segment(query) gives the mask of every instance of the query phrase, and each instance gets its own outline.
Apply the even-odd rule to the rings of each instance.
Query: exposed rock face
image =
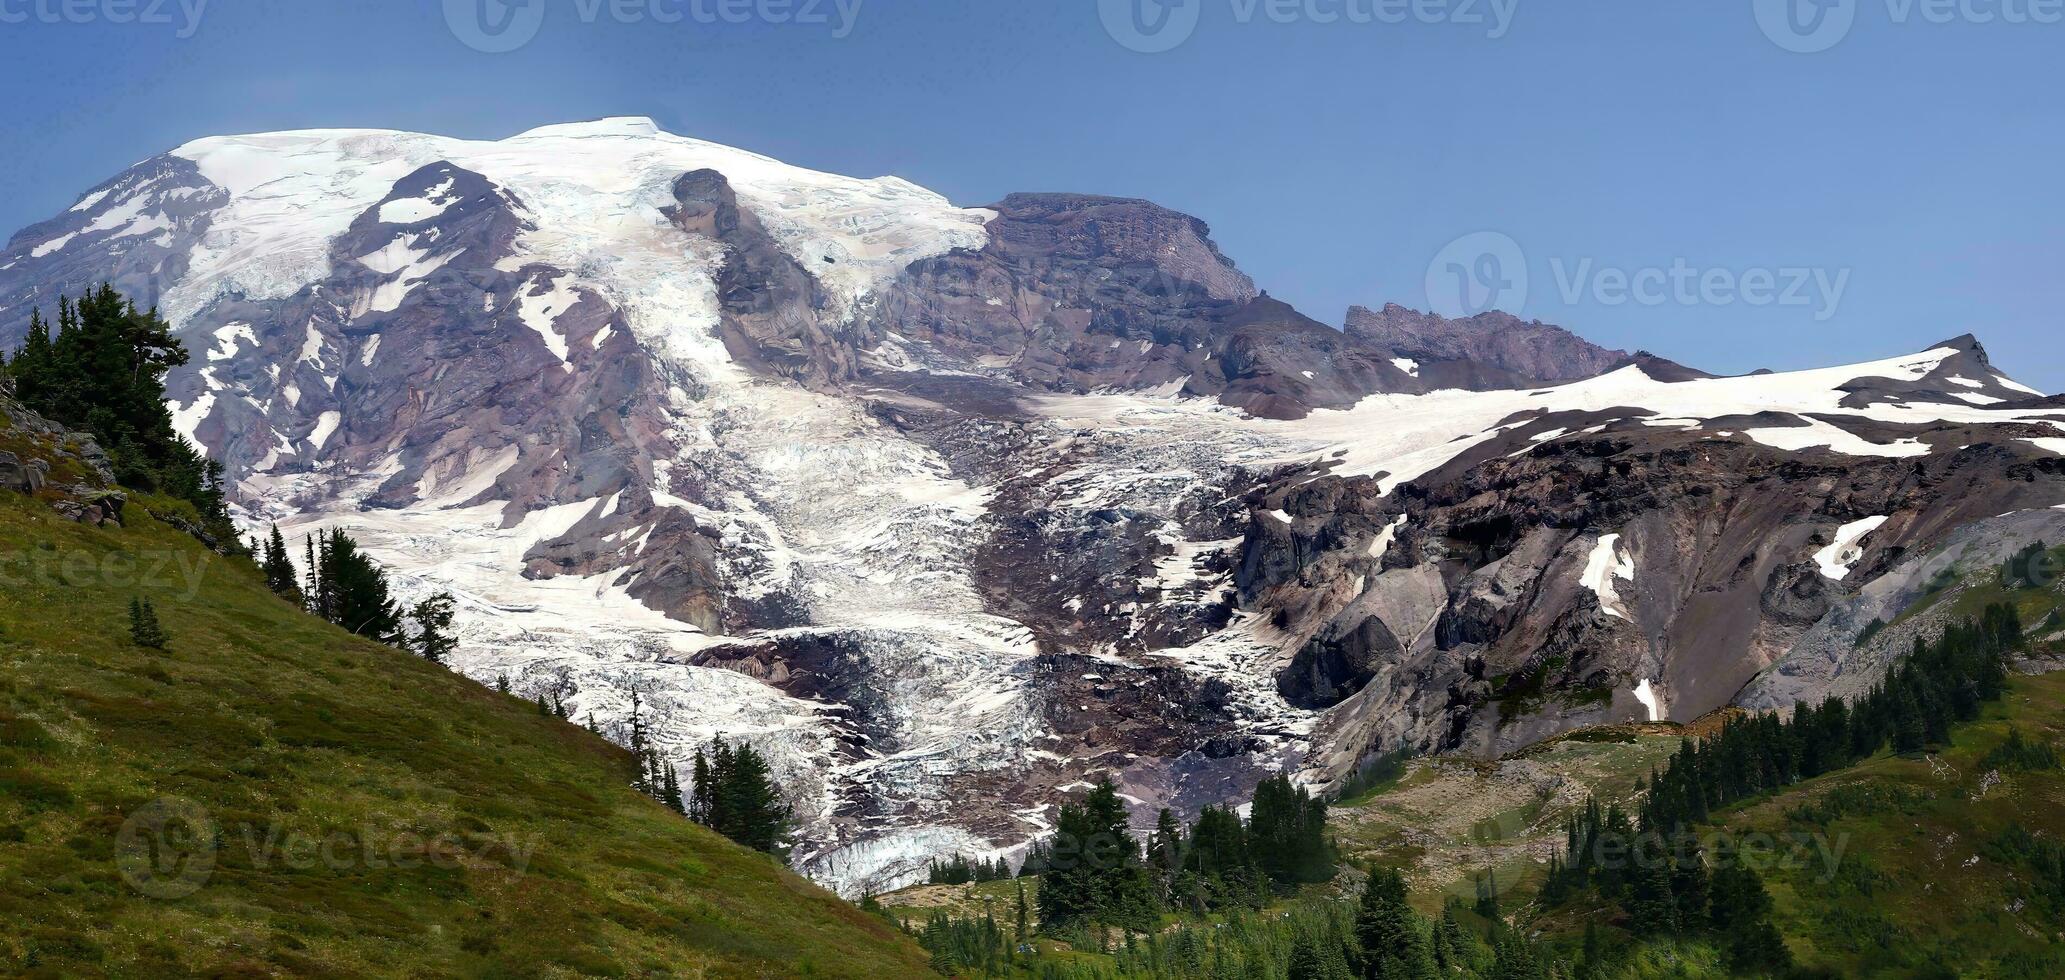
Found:
[[[109,460],[89,434],[68,431],[14,401],[12,382],[0,377],[0,489],[42,498],[66,519],[98,526],[121,523],[126,496],[109,489],[114,479]]]
[[[957,252],[912,265],[870,316],[876,369],[944,368],[981,372],[1042,390],[1077,393],[1111,389],[1149,389],[1220,400],[1266,417],[1296,418],[1315,407],[1343,407],[1374,391],[1421,390],[1421,384],[1376,352],[1355,347],[1343,335],[1262,294],[1210,242],[1203,222],[1141,201],[1058,194],[1016,194],[996,205],[988,242],[979,252]],[[923,344],[917,352],[903,347],[903,340]]]
[[[1601,348],[1560,327],[1492,311],[1458,321],[1388,303],[1378,312],[1359,306],[1349,308],[1345,324],[1346,335],[1376,348],[1394,351],[1399,356],[1425,362],[1459,362],[1499,372],[1484,376],[1485,388],[1558,383],[1596,376],[1629,362],[1628,352]]]
[[[195,359],[170,379],[177,424],[228,466],[244,515],[288,531],[347,525],[395,575],[404,598],[449,589],[461,599],[462,672],[568,698],[577,718],[625,735],[634,693],[654,742],[678,761],[716,733],[763,747],[796,797],[803,869],[850,892],[910,880],[932,855],[1007,853],[1050,829],[1055,805],[1105,775],[1151,814],[1240,798],[1266,773],[1293,767],[1319,785],[1385,750],[1499,752],[1582,724],[1650,717],[1687,720],[1750,689],[1757,698],[1829,689],[1877,665],[1845,661],[1834,636],[1885,577],[1984,518],[2064,503],[2059,408],[1995,370],[1974,340],[1849,368],[1725,380],[1496,314],[1453,323],[1390,307],[1336,332],[1257,290],[1192,218],[1140,201],[1044,193],[965,210],[896,178],[854,181],[659,132],[648,120],[609,120],[540,129],[492,144],[369,130],[201,139],[104,184],[65,215],[17,235],[0,258],[0,344],[60,288],[161,270],[161,302]],[[4,445],[0,481],[57,483]]]

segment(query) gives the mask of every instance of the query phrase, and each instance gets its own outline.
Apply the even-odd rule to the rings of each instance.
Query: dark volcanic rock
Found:
[[[1370,615],[1342,631],[1338,623],[1331,623],[1301,648],[1292,663],[1277,675],[1277,687],[1287,701],[1301,708],[1320,709],[1330,707],[1351,696],[1371,680],[1383,665],[1397,661],[1404,652],[1388,626],[1377,617]]]
[[[1602,349],[1562,328],[1493,311],[1458,321],[1388,303],[1380,312],[1357,306],[1348,310],[1345,333],[1362,343],[1420,361],[1459,361],[1497,369],[1526,384],[1560,383],[1595,376],[1625,364],[1630,358],[1626,351]]]

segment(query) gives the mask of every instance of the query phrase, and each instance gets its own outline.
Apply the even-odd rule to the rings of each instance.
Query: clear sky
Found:
[[[1985,339],[2001,367],[2047,391],[2065,390],[2058,322],[2065,291],[2065,110],[2061,0],[1384,0],[842,0],[282,0],[163,0],[0,0],[0,235],[48,216],[127,165],[197,136],[310,127],[386,127],[492,139],[551,121],[646,114],[670,130],[853,176],[899,175],[974,206],[1016,190],[1070,190],[1149,198],[1209,221],[1222,248],[1272,293],[1337,326],[1349,304],[1401,304],[1454,306],[1469,297],[1567,326],[1608,346],[1648,349],[1714,371],[1802,367],[1904,352],[1969,330]]]

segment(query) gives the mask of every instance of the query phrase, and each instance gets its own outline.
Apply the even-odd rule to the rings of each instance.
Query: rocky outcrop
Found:
[[[1379,311],[1355,305],[1348,312],[1344,328],[1346,335],[1372,347],[1421,362],[1457,362],[1499,372],[1479,378],[1488,387],[1560,383],[1595,376],[1628,363],[1628,352],[1601,348],[1560,327],[1536,321],[1523,321],[1505,312],[1491,311],[1460,320],[1420,312],[1395,304],[1387,304]]]
[[[1383,356],[1258,291],[1213,244],[1203,222],[1143,201],[1060,194],[1014,194],[996,205],[986,246],[917,263],[905,271],[867,318],[873,351],[870,366],[878,372],[933,368],[978,371],[1046,391],[1150,390],[1216,399],[1264,417],[1296,419],[1316,407],[1343,407],[1374,391],[1422,391],[1421,382]]]
[[[0,376],[0,489],[37,497],[69,520],[100,526],[121,523],[126,496],[112,489],[114,478],[109,459],[89,434],[69,431],[14,402],[12,383]]]
[[[968,210],[895,178],[842,179],[619,120],[548,128],[494,143],[372,131],[271,134],[196,142],[136,168],[10,244],[0,267],[0,341],[55,277],[134,280],[142,260],[172,278],[165,305],[194,358],[169,379],[177,424],[228,466],[239,506],[291,533],[347,525],[389,569],[404,600],[447,589],[461,598],[459,670],[569,700],[576,716],[627,739],[634,702],[646,739],[679,760],[719,733],[763,748],[794,795],[803,835],[797,865],[851,891],[894,885],[936,853],[1006,853],[1051,828],[1053,808],[1107,775],[1151,814],[1239,800],[1264,773],[1302,767],[1319,783],[1395,749],[1497,753],[1587,723],[1690,718],[1733,699],[1746,681],[1809,692],[1872,667],[1845,661],[1836,627],[1877,584],[1977,520],[2065,501],[2058,411],[1994,370],[1971,340],[1842,372],[1717,380],[1652,355],[1605,350],[1554,327],[1495,314],[1454,322],[1389,306],[1335,331],[1255,288],[1195,219],[1141,200],[1031,193]],[[0,481],[50,488],[73,479],[1,444]]]

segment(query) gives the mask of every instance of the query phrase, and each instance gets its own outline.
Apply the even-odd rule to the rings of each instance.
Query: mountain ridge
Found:
[[[1576,726],[1647,716],[1636,690],[1654,690],[1664,718],[1723,705],[1845,595],[1975,517],[2064,502],[2056,413],[1962,342],[1841,367],[1722,379],[1534,324],[1505,351],[1498,332],[1431,321],[1424,363],[1307,317],[1253,284],[1194,218],[1132,198],[1020,194],[971,210],[894,177],[859,182],[609,120],[488,142],[376,131],[324,131],[203,139],[111,179],[0,254],[0,336],[68,285],[94,280],[159,298],[195,357],[169,380],[178,425],[227,465],[243,518],[299,532],[346,525],[393,574],[403,598],[450,590],[460,599],[460,672],[532,688],[571,686],[576,712],[616,724],[637,692],[675,762],[717,733],[762,747],[795,794],[804,835],[797,866],[850,893],[909,881],[931,856],[1015,854],[1079,785],[1111,775],[1147,815],[1239,799],[1265,774],[1288,768],[1321,787],[1384,752],[1498,752]],[[1837,580],[1814,557],[1863,518],[1883,518]]]

